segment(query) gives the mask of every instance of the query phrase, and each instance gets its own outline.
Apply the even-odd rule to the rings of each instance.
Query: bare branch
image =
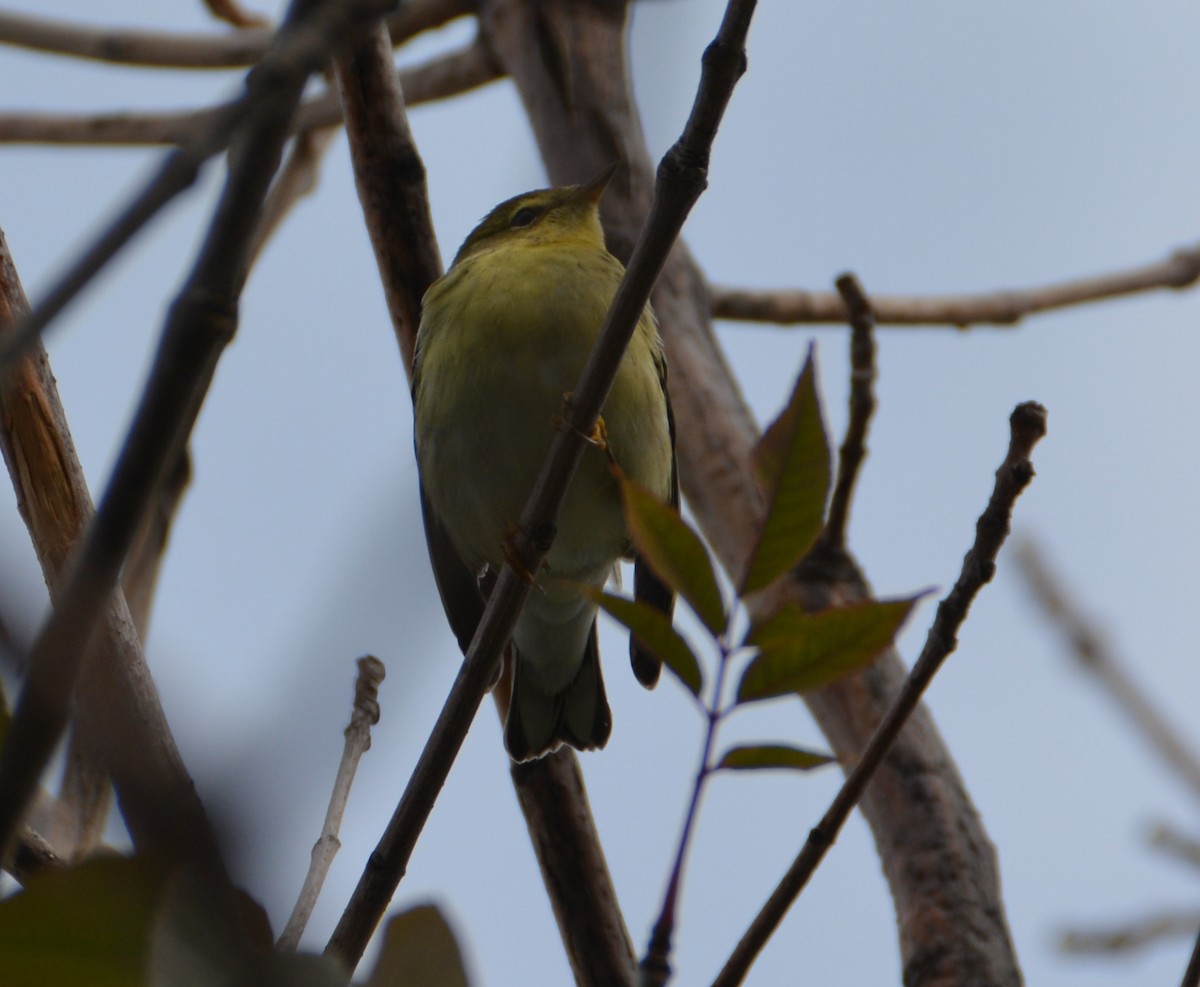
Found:
[[[345,745],[321,833],[312,850],[310,867],[292,913],[277,943],[277,948],[293,952],[298,946],[336,852],[340,847],[338,834],[359,760],[370,747],[370,728],[379,721],[378,687],[386,675],[384,665],[378,658],[368,655],[357,659],[358,673],[351,719],[345,731]]]
[[[851,376],[849,420],[839,454],[839,466],[825,526],[820,536],[825,550],[842,550],[845,546],[850,504],[859,469],[866,454],[865,442],[869,424],[875,408],[874,382],[876,377],[874,337],[875,318],[870,304],[854,274],[845,274],[837,279],[838,290],[847,308],[852,329],[850,348]]]
[[[271,70],[252,73],[248,81],[246,125],[231,149],[229,179],[189,280],[172,306],[147,387],[101,504],[89,527],[53,613],[33,646],[28,677],[0,758],[0,846],[7,854],[19,830],[19,823],[42,770],[66,722],[70,695],[81,670],[87,643],[115,587],[124,559],[156,492],[183,451],[220,354],[236,327],[236,300],[245,278],[250,240],[293,113],[308,74],[323,63],[328,46],[362,28],[379,13],[378,1],[330,4],[317,8],[302,27],[284,28],[278,50],[290,58],[279,57]],[[191,798],[163,810],[158,844],[170,853],[210,851],[216,867],[220,858],[193,792]]]
[[[912,968],[910,987],[955,981],[991,985],[1012,985],[1021,977],[1006,925],[993,849],[942,739],[925,710],[918,710],[862,800],[897,908],[903,962]],[[618,82],[628,77],[624,42],[625,12],[620,4],[510,2],[481,7],[480,19],[499,61],[515,83],[527,110],[552,183],[564,184],[594,173],[618,158],[630,166],[609,185],[601,204],[608,244],[618,257],[627,257],[651,199],[653,170],[630,92]],[[653,300],[667,348],[671,397],[678,427],[680,478],[692,512],[727,572],[742,573],[766,511],[750,460],[760,432],[713,332],[703,277],[682,244],[677,244],[658,284]],[[855,760],[904,679],[904,667],[893,649],[868,670],[804,698],[843,764]],[[807,608],[867,595],[866,581],[849,556],[839,573],[820,572],[813,583],[793,590]],[[549,54],[534,38],[558,45]]]
[[[114,112],[84,115],[10,112],[0,114],[0,143],[21,143],[99,146],[186,145],[194,141],[200,129],[212,126],[227,110],[226,105],[213,108],[162,113]],[[502,77],[484,43],[477,39],[461,49],[437,56],[424,63],[399,70],[400,83],[410,106],[451,97],[487,84]],[[295,118],[294,129],[300,131],[334,126],[341,122],[341,104],[335,92],[327,91],[305,100]],[[215,153],[224,148],[222,144],[208,153]]]
[[[1147,836],[1147,842],[1151,847],[1193,867],[1200,867],[1200,840],[1184,834],[1167,824],[1160,822],[1152,827]]]
[[[1008,533],[1013,505],[1035,474],[1029,457],[1035,444],[1045,435],[1046,410],[1033,402],[1018,405],[1011,417],[1011,441],[1005,460],[997,471],[993,495],[977,524],[975,542],[965,558],[960,576],[948,596],[942,601],[924,647],[906,683],[821,821],[811,832],[799,855],[757,916],[714,982],[714,987],[731,987],[742,982],[747,972],[840,833],[841,828],[938,670],[957,645],[957,634],[977,593],[994,575],[996,557]]]
[[[1166,288],[1177,290],[1192,287],[1200,278],[1200,245],[1178,249],[1160,262],[1085,278],[1029,288],[963,295],[931,296],[872,295],[871,303],[880,326],[941,326],[964,328],[974,325],[1014,326],[1027,316],[1056,309]],[[846,322],[848,313],[841,298],[834,293],[795,291],[752,291],[709,285],[709,294],[713,318],[785,325]]]
[[[286,158],[275,179],[264,203],[262,218],[250,249],[251,264],[257,261],[267,243],[274,235],[286,217],[300,200],[315,191],[323,157],[337,134],[335,128],[327,127],[299,131],[293,139]]]
[[[0,11],[0,43],[62,55],[138,66],[197,69],[244,68],[257,62],[266,52],[275,32],[264,28],[206,34],[185,34],[80,25],[58,20]],[[472,12],[470,0],[414,0],[390,17],[388,23],[393,43],[398,44],[415,35]]]
[[[733,87],[744,68],[743,42],[754,0],[732,0],[717,37],[706,52],[700,88],[682,136],[663,159],[655,201],[591,355],[564,416],[567,424],[556,435],[510,543],[521,572],[536,572],[551,544],[558,510],[626,346],[657,277],[687,215],[702,190],[711,143]],[[326,950],[354,967],[404,873],[410,854],[484,694],[492,680],[529,586],[511,561],[503,567],[455,683],[400,802]]]
[[[1021,571],[1036,601],[1046,616],[1063,634],[1080,667],[1091,673],[1127,716],[1143,737],[1195,796],[1200,797],[1200,760],[1127,671],[1129,663],[1122,660],[1113,652],[1106,640],[1069,599],[1060,580],[1053,575],[1032,541],[1025,539],[1017,546],[1017,558]]]
[[[1164,938],[1175,938],[1191,935],[1200,927],[1200,912],[1170,912],[1135,920],[1115,928],[1100,930],[1067,930],[1061,933],[1058,945],[1063,952],[1079,954],[1102,954],[1125,953]],[[1184,986],[1195,985],[1196,980],[1184,980]]]
[[[266,17],[249,11],[242,7],[237,0],[203,0],[205,5],[215,17],[241,29],[263,28],[269,25],[270,21]]]

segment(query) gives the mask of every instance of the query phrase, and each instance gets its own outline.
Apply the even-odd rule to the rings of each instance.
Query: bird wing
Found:
[[[447,532],[436,515],[421,483],[420,488],[420,500],[428,549],[437,585],[445,613],[462,651],[465,656],[484,610],[485,602],[475,576],[456,551]]]
[[[634,562],[634,600],[648,603],[669,619],[673,616],[675,594],[657,575],[646,561],[636,555]],[[667,371],[665,359],[660,352],[656,359],[668,420],[671,456],[669,504],[678,511],[680,501],[676,451],[676,436],[674,416],[667,388]],[[661,671],[661,661],[634,636],[630,636],[630,660],[636,679],[647,688],[652,688],[657,684]]]

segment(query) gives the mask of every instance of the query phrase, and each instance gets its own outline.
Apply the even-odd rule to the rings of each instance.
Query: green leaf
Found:
[[[668,618],[652,606],[587,587],[586,591],[607,613],[630,630],[666,667],[672,671],[692,694],[698,697],[703,685],[702,675],[698,661],[686,640],[677,632]]]
[[[727,751],[717,765],[717,769],[741,770],[786,769],[805,771],[826,765],[837,760],[831,755],[780,744],[762,744],[760,745],[736,746]]]
[[[677,510],[661,502],[647,489],[617,470],[626,522],[631,537],[639,553],[663,581],[685,599],[711,634],[716,638],[726,630],[727,616],[719,587],[709,554],[699,536],[682,518]]]
[[[817,393],[813,352],[811,348],[788,405],[764,433],[754,452],[754,463],[768,503],[768,512],[741,586],[742,595],[760,590],[776,580],[800,559],[821,531],[830,481],[830,452]]]
[[[746,642],[759,647],[759,653],[747,666],[738,687],[737,701],[741,703],[810,690],[827,684],[869,663],[890,643],[920,597],[893,601],[875,601],[808,614],[795,605],[785,607],[758,627],[752,628]]]
[[[70,869],[38,874],[25,889],[0,902],[0,952],[3,983],[33,987],[86,984],[90,987],[135,987],[146,983],[146,958],[156,912],[171,871],[158,860],[113,857],[93,860]]]
[[[382,950],[366,987],[467,987],[468,981],[461,954],[453,933],[440,910],[434,904],[415,907],[392,918],[387,924]]]

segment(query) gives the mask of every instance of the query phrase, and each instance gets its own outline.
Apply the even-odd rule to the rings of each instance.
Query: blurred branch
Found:
[[[83,668],[86,647],[117,583],[123,563],[155,495],[182,454],[220,354],[236,330],[236,303],[246,274],[250,244],[271,177],[276,170],[291,117],[310,72],[319,67],[336,39],[349,37],[379,14],[379,2],[307,4],[298,0],[281,34],[271,67],[252,72],[247,82],[245,126],[231,145],[228,180],[190,276],[170,310],[150,378],[99,508],[88,526],[52,614],[32,648],[29,674],[0,758],[0,849],[10,850],[30,796],[66,722],[72,690]],[[149,804],[159,803],[151,845],[170,853],[195,852],[210,866],[220,868],[220,855],[198,800],[186,776],[161,793],[162,765],[158,768],[132,783]],[[140,769],[150,768],[150,758],[130,759]],[[123,704],[120,688],[105,697]],[[114,775],[126,759],[113,755]]]
[[[865,443],[868,429],[875,407],[874,382],[876,378],[874,331],[875,320],[871,305],[854,274],[844,274],[837,279],[837,288],[846,306],[852,330],[850,345],[851,374],[848,424],[839,452],[839,461],[835,485],[830,501],[826,523],[820,537],[824,551],[840,551],[846,547],[846,530],[853,491],[861,464],[866,454]]]
[[[78,729],[88,736],[82,743],[92,755],[98,723],[128,737],[119,747],[126,752],[137,751],[137,765],[104,760],[120,786],[127,824],[137,846],[154,846],[160,802],[177,804],[201,816],[202,812],[160,706],[124,596],[118,593],[109,601],[105,632],[94,641],[79,695]],[[60,603],[67,564],[92,514],[92,503],[44,349],[38,345],[31,356],[21,359],[0,392],[3,421],[0,443],[17,495],[19,509],[28,529],[54,603]],[[98,834],[105,800],[96,798],[96,771],[91,767],[78,777],[79,791],[68,793],[67,805],[55,814],[69,813],[73,817],[63,828],[72,855],[79,844],[85,849]],[[13,260],[0,233],[0,324],[7,332],[27,306]],[[139,799],[135,777],[142,771],[152,774],[159,789],[152,800]]]
[[[750,926],[714,982],[714,987],[731,987],[743,981],[749,969],[839,835],[840,830],[938,670],[957,645],[957,634],[977,594],[994,576],[996,557],[1008,534],[1014,503],[1035,475],[1029,457],[1046,430],[1046,410],[1040,405],[1029,401],[1017,406],[1010,419],[1011,433],[1008,453],[996,473],[995,487],[987,507],[977,522],[975,542],[965,557],[962,570],[952,590],[940,604],[925,645],[904,686],[821,821],[814,827],[795,861]]]
[[[1082,954],[1108,954],[1128,952],[1160,939],[1194,935],[1200,926],[1200,912],[1169,912],[1134,921],[1122,926],[1106,930],[1066,930],[1059,937],[1059,948],[1064,952]]]
[[[1200,867],[1200,841],[1181,833],[1165,823],[1158,823],[1150,829],[1147,839],[1150,846],[1178,860],[1195,867]]]
[[[147,113],[118,111],[90,114],[0,112],[0,143],[22,143],[97,146],[187,145],[196,142],[198,130],[211,127],[219,131],[218,122],[229,113],[229,104],[186,111]],[[409,106],[451,97],[493,82],[502,76],[485,46],[478,38],[462,48],[433,57],[426,62],[397,71]],[[304,101],[295,118],[294,129],[302,131],[338,125],[341,121],[341,105],[336,92],[326,91]],[[220,139],[207,154],[217,154],[225,145]]]
[[[1024,538],[1015,549],[1020,570],[1036,601],[1046,616],[1063,634],[1080,667],[1091,673],[1126,714],[1143,737],[1194,794],[1200,798],[1200,761],[1183,739],[1170,725],[1126,669],[1128,664],[1115,655],[1104,638],[1068,598],[1060,580],[1052,573],[1032,541]]]
[[[235,0],[203,0],[204,4],[216,18],[222,20],[239,29],[251,29],[267,27],[270,22],[266,17],[246,10]]]
[[[1085,278],[1027,288],[966,295],[924,296],[872,295],[871,304],[878,323],[885,326],[945,326],[961,328],[977,325],[1013,326],[1031,314],[1165,288],[1180,289],[1192,287],[1200,278],[1200,245],[1178,249],[1159,262]],[[747,290],[711,285],[708,289],[713,318],[785,325],[846,322],[848,316],[844,301],[836,294],[825,292]]]
[[[5,11],[0,13],[0,43],[56,54],[115,63],[161,68],[216,69],[247,67],[258,61],[267,50],[276,32],[264,28],[205,34],[187,34],[92,26]],[[393,44],[399,44],[418,33],[438,27],[472,11],[471,0],[413,0],[387,19]]]
[[[291,915],[277,943],[277,949],[293,951],[297,948],[335,855],[340,847],[338,834],[359,760],[371,745],[370,728],[379,721],[378,687],[386,675],[383,663],[371,654],[357,659],[358,671],[351,719],[344,732],[345,740],[343,753],[321,833],[312,850],[310,867]]]
[[[184,144],[167,155],[161,167],[85,250],[71,263],[35,308],[25,315],[0,347],[0,370],[10,365],[110,260],[169,202],[193,183],[204,161],[225,149],[239,128],[250,131],[266,120],[281,118],[290,123],[295,107],[280,108],[297,79],[306,82],[308,75],[320,69],[340,43],[347,43],[369,18],[391,6],[391,0],[349,0],[339,7],[328,3],[302,26],[287,29],[248,78],[243,96],[219,108],[204,126],[198,128]]]
[[[262,218],[250,248],[251,265],[257,261],[266,245],[299,200],[315,191],[322,161],[337,132],[333,127],[300,130],[292,140],[285,160],[272,184],[263,206]]]

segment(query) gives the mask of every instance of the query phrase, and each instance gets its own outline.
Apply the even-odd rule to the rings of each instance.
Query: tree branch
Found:
[[[1068,597],[1059,579],[1055,577],[1032,541],[1026,539],[1017,544],[1016,555],[1020,570],[1034,599],[1048,620],[1061,631],[1080,667],[1091,674],[1129,718],[1138,732],[1195,797],[1200,797],[1200,759],[1151,701],[1127,670],[1128,663],[1123,661],[1113,652],[1105,638]]]
[[[664,157],[655,201],[594,348],[564,416],[566,426],[557,432],[511,541],[513,554],[524,572],[536,571],[550,546],[559,507],[621,359],[656,278],[690,208],[702,190],[710,146],[744,59],[743,44],[753,0],[731,0],[718,36],[705,54],[704,71],[694,107],[680,139]],[[406,869],[410,854],[485,692],[492,680],[529,586],[510,562],[503,566],[460,672],[403,796],[326,950],[355,966]],[[729,58],[726,49],[741,57]]]
[[[941,326],[964,328],[974,325],[1014,326],[1027,316],[1060,308],[1166,288],[1178,290],[1193,287],[1200,278],[1200,246],[1180,248],[1159,262],[1089,277],[1027,288],[975,294],[938,296],[872,295],[872,308],[880,326]],[[713,318],[728,320],[773,323],[782,325],[845,322],[848,314],[843,300],[834,293],[795,291],[754,291],[709,285],[709,296]]]
[[[309,73],[322,64],[327,46],[378,16],[379,3],[327,3],[307,19],[304,0],[297,0],[297,25],[285,24],[275,62],[248,79],[246,126],[231,148],[229,179],[189,280],[171,309],[149,381],[102,502],[88,529],[54,611],[31,650],[30,671],[0,758],[0,857],[7,857],[40,774],[66,722],[70,697],[95,626],[113,593],[125,557],[155,493],[181,455],[221,351],[234,334],[236,302],[248,265],[248,248],[270,178],[278,164],[289,121]],[[172,802],[143,778],[130,782],[149,805],[162,798],[153,845],[172,853],[194,852],[219,868],[219,853],[195,795]],[[112,756],[111,763],[125,765],[127,758]],[[119,689],[116,696],[108,708],[120,708]]]
[[[1046,413],[1043,407],[1031,402],[1019,405],[1010,417],[1011,437],[1007,456],[997,471],[995,487],[989,503],[977,523],[975,542],[964,559],[962,570],[951,592],[941,603],[923,649],[903,687],[824,816],[811,833],[798,856],[747,931],[712,986],[729,987],[742,983],[752,964],[839,835],[841,829],[938,670],[956,646],[958,632],[976,595],[994,574],[997,555],[1010,530],[1011,515],[1016,499],[1034,477],[1033,466],[1029,459],[1034,445],[1045,435]],[[955,982],[976,984],[981,981],[968,976]]]
[[[9,12],[0,12],[0,43],[54,54],[121,64],[160,68],[213,69],[249,67],[264,55],[275,36],[274,29],[262,28],[201,34],[187,34],[79,25],[65,21]],[[421,32],[438,27],[472,11],[470,0],[413,0],[387,19],[393,44],[397,45]]]
[[[873,831],[898,912],[903,961],[914,970],[909,987],[934,984],[940,971],[952,978],[955,969],[977,971],[976,984],[1016,984],[1020,978],[1005,922],[993,852],[946,748],[925,711],[918,710],[861,803]],[[630,167],[611,183],[601,204],[610,250],[626,258],[650,201],[652,168],[630,92],[624,44],[624,11],[621,5],[495,0],[481,8],[481,22],[503,68],[513,78],[530,118],[552,182],[565,183],[596,172],[616,159]],[[682,244],[676,244],[652,299],[668,349],[670,390],[677,423],[680,477],[693,514],[727,572],[742,573],[762,522],[764,507],[750,458],[759,432],[713,333],[704,280]],[[891,650],[869,670],[805,698],[842,763],[856,759],[905,677],[899,657]],[[792,588],[806,602],[827,606],[833,597],[865,593],[865,583],[849,557],[842,574],[823,573],[816,585]],[[531,39],[551,38],[553,56],[544,53]],[[942,966],[922,962],[933,956]]]
[[[94,114],[0,113],[0,143],[21,143],[99,146],[190,145],[200,129],[211,127],[227,112],[228,106],[223,105],[186,111],[147,113],[117,111]],[[461,49],[437,56],[422,64],[399,70],[399,77],[409,105],[416,105],[450,97],[477,88],[501,77],[487,49],[477,39]],[[294,129],[298,131],[334,126],[341,122],[341,105],[335,92],[325,91],[303,102],[294,122]],[[219,141],[205,157],[224,149],[224,141]]]

